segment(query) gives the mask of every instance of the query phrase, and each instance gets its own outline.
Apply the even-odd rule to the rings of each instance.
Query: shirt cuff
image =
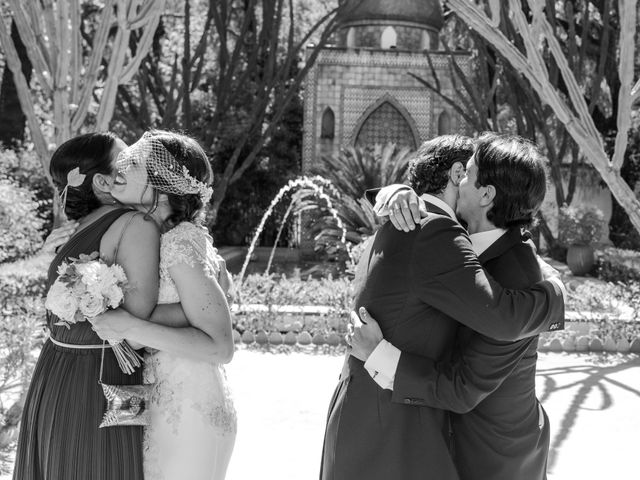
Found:
[[[563,299],[566,303],[568,299],[568,293],[565,286],[560,277],[549,277],[547,280],[557,285],[561,292],[563,297]]]
[[[392,390],[396,371],[400,360],[401,351],[387,341],[383,339],[374,350],[365,363],[365,367],[375,381],[383,388]]]
[[[389,390],[393,390],[393,380],[377,372],[373,371],[367,370],[370,375],[380,388]]]

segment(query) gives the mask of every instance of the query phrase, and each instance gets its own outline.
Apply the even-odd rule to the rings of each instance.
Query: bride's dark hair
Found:
[[[62,192],[67,184],[67,176],[70,171],[78,167],[81,174],[86,176],[82,184],[78,187],[68,188],[66,196],[65,212],[68,218],[76,220],[85,216],[100,207],[102,204],[93,190],[92,182],[95,174],[111,175],[113,171],[111,153],[115,142],[118,137],[111,133],[105,132],[103,133],[90,133],[77,136],[61,144],[55,151],[52,156],[49,169],[53,182],[58,192]]]
[[[213,173],[208,157],[197,141],[184,134],[161,130],[152,130],[148,133],[161,142],[168,152],[174,157],[178,164],[186,166],[188,173],[198,181],[210,186],[213,181]],[[190,194],[180,195],[167,193],[168,201],[172,214],[164,221],[163,230],[168,230],[183,222],[201,223],[203,219],[203,211],[206,206],[199,194]],[[154,204],[152,211],[156,208],[158,199],[158,191],[154,188]]]

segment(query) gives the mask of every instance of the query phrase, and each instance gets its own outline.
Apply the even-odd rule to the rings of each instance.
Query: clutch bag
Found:
[[[154,384],[132,385],[112,385],[101,383],[102,388],[107,402],[107,406],[102,421],[99,426],[101,428],[115,426],[141,426],[148,425],[150,420],[148,407],[152,389]]]
[[[100,368],[99,383],[103,390],[104,395],[107,401],[107,406],[101,422],[99,428],[118,426],[140,426],[149,425],[150,421],[150,417],[148,408],[155,383],[136,385],[115,385],[107,384],[102,382],[104,362],[104,357],[105,343],[103,340]]]

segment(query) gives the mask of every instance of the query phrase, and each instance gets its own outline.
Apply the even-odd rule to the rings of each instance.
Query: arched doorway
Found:
[[[371,146],[375,144],[385,144],[391,142],[396,144],[401,147],[405,146],[415,150],[416,148],[416,139],[412,128],[408,121],[398,108],[389,101],[383,101],[369,114],[361,125],[354,142],[357,147],[362,147]]]
[[[452,132],[451,119],[450,114],[444,109],[440,114],[438,118],[438,135],[444,135],[454,133]]]

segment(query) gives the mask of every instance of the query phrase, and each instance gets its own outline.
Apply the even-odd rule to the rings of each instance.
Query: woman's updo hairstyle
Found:
[[[65,213],[69,219],[77,220],[87,215],[101,206],[102,204],[94,192],[92,182],[95,174],[111,175],[113,171],[111,152],[117,138],[114,134],[106,132],[104,133],[90,133],[77,136],[65,142],[56,149],[52,156],[49,169],[54,185],[59,193],[63,191],[67,184],[67,175],[73,169],[78,168],[81,174],[86,175],[81,186],[68,188],[66,196]]]
[[[159,140],[166,149],[174,158],[178,164],[186,167],[190,175],[196,180],[210,186],[213,181],[213,173],[208,157],[197,141],[186,135],[174,132],[159,130],[153,130],[148,133],[155,139]],[[203,211],[206,206],[203,202],[201,197],[198,193],[181,195],[166,193],[172,213],[164,223],[164,229],[171,229],[182,222],[201,223],[203,219]],[[158,191],[154,190],[157,197]],[[148,170],[148,174],[153,173]]]

